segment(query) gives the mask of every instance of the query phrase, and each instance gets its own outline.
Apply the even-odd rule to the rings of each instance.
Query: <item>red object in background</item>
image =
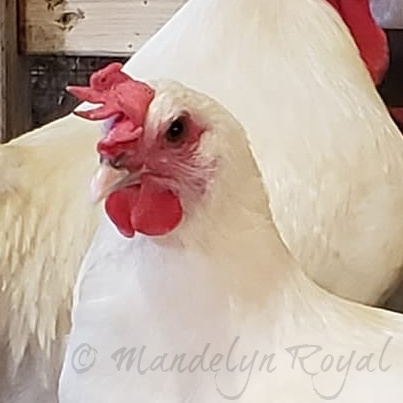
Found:
[[[327,0],[339,13],[350,30],[356,42],[362,57],[385,103],[389,108],[391,114],[401,130],[403,131],[403,31],[395,30],[385,32],[377,25],[371,13],[369,0]]]
[[[390,59],[389,68],[382,82],[378,88],[386,104],[391,107],[403,107],[403,29],[398,30],[396,29],[385,31],[387,36],[389,49]]]
[[[389,68],[382,82],[378,87],[378,89],[385,103],[388,107],[391,114],[401,131],[403,132],[403,30],[386,30],[390,52],[390,63]]]
[[[388,69],[389,59],[388,44],[386,34],[376,23],[371,13],[369,0],[327,0],[339,13],[350,30],[360,50],[361,55],[366,64],[371,75],[375,83],[378,84],[382,81],[384,75]]]

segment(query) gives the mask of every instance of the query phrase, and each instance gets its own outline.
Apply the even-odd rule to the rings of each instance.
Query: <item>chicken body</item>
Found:
[[[246,134],[236,120],[213,100],[175,83],[152,82],[155,95],[141,124],[138,114],[134,120],[143,131],[136,143],[128,140],[117,143],[121,165],[113,170],[113,178],[120,171],[126,179],[113,186],[111,197],[120,189],[130,189],[133,177],[141,179],[135,183],[143,189],[152,177],[154,185],[175,190],[183,209],[183,218],[176,228],[162,236],[149,236],[138,233],[132,238],[124,238],[106,216],[83,263],[75,294],[73,326],[60,384],[60,403],[158,401],[168,402],[217,403],[236,399],[240,402],[284,403],[317,402],[336,399],[341,403],[370,402],[401,403],[403,366],[403,316],[344,301],[320,289],[309,280],[284,245],[272,220],[268,192],[250,149]],[[161,142],[160,138],[177,117],[186,116],[187,133],[181,142],[174,144]],[[102,169],[112,170],[108,164],[116,158],[111,146]],[[174,166],[169,170],[163,168],[161,155]],[[194,142],[193,129],[201,130],[200,140]],[[142,213],[133,205],[132,216]],[[160,205],[166,215],[170,208]],[[158,216],[162,213],[156,208],[153,215]],[[193,145],[188,155],[187,142]],[[135,105],[128,111],[142,109]]]
[[[213,96],[230,109],[247,129],[271,193],[271,207],[282,238],[298,261],[318,283],[337,294],[368,303],[378,302],[396,281],[403,258],[401,244],[403,229],[399,219],[403,198],[401,189],[402,153],[400,137],[372,85],[349,35],[341,20],[327,4],[318,0],[236,0],[191,0],[127,65],[126,70],[140,78],[165,76],[178,79]],[[3,237],[1,305],[4,311],[1,322],[2,348],[13,361],[3,359],[1,393],[13,396],[16,386],[20,397],[32,400],[23,384],[23,377],[12,377],[12,370],[27,353],[26,346],[33,351],[32,357],[44,357],[55,339],[68,331],[70,303],[69,295],[80,259],[90,241],[96,214],[87,204],[86,177],[94,165],[92,145],[99,134],[88,122],[79,122],[70,116],[20,139],[0,149],[0,158],[8,168],[3,176],[2,209],[6,226]],[[44,172],[51,172],[48,180],[42,173],[34,175],[44,161]],[[60,270],[54,271],[55,266],[49,256],[53,256]],[[33,159],[23,158],[22,147]],[[54,135],[54,141],[50,147],[45,142]],[[33,145],[33,151],[22,145],[26,142]],[[52,188],[42,187],[44,183],[53,183]],[[32,381],[32,391],[40,383]],[[63,141],[57,142],[56,135],[62,135]],[[17,378],[22,385],[12,386]]]
[[[271,194],[271,206],[275,222],[286,245],[312,278],[327,289],[343,297],[371,304],[381,301],[400,275],[403,258],[403,222],[395,218],[401,215],[403,203],[403,145],[400,132],[392,121],[373,84],[348,31],[332,7],[320,0],[272,0],[266,1],[194,0],[185,5],[173,19],[126,64],[125,71],[137,78],[165,77],[179,80],[216,98],[236,116],[247,131]]]
[[[99,212],[91,203],[88,190],[88,184],[97,161],[95,152],[91,151],[99,135],[98,126],[70,116],[25,135],[0,147],[0,165],[7,168],[1,171],[0,196],[1,234],[0,291],[0,403],[10,403],[55,402],[57,381],[62,363],[64,338],[70,327],[70,312],[72,288],[75,282],[78,268],[93,236]]]

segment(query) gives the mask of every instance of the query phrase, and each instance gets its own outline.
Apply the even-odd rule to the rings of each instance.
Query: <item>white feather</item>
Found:
[[[339,295],[366,303],[376,303],[383,298],[400,275],[403,258],[403,222],[397,219],[403,210],[403,145],[400,132],[392,121],[373,84],[348,30],[332,7],[322,0],[192,0],[183,7],[171,21],[126,64],[125,71],[138,79],[165,78],[176,79],[191,87],[211,95],[232,112],[247,130],[271,196],[271,206],[275,222],[284,241],[301,264],[319,284]]]
[[[92,238],[99,211],[90,203],[88,185],[96,164],[95,143],[99,136],[98,125],[90,124],[76,117],[70,116],[20,137],[0,148],[1,179],[0,184],[0,219],[2,223],[0,263],[0,280],[2,285],[0,297],[0,402],[27,403],[38,401],[45,403],[56,401],[56,388],[58,376],[61,368],[64,338],[70,327],[71,294],[80,262]]]
[[[210,94],[231,110],[252,135],[251,140],[270,192],[274,219],[284,240],[303,267],[307,267],[310,275],[330,290],[350,298],[371,303],[377,301],[395,281],[403,258],[402,225],[398,219],[402,205],[401,144],[398,133],[376,93],[345,27],[330,8],[318,0],[191,0],[128,64],[125,69],[139,78],[171,77]],[[32,335],[33,363],[41,353],[37,343],[48,345],[54,336],[66,334],[69,327],[70,289],[75,280],[78,262],[90,239],[94,223],[91,219],[87,225],[87,190],[77,185],[95,165],[93,145],[99,133],[95,127],[70,117],[36,131],[0,149],[0,160],[3,168],[0,186],[2,223],[6,229],[2,243],[2,267],[1,326],[2,342],[12,344],[12,365],[19,365],[17,359],[26,348],[26,334]],[[49,162],[43,172],[51,172],[50,178],[45,178],[38,166],[29,163],[31,146]],[[24,377],[20,375],[17,387],[22,400],[33,400],[27,391],[38,386],[37,378],[26,376],[33,382],[24,386]],[[0,379],[0,397],[13,382]],[[47,182],[61,188],[60,193],[48,193]],[[49,211],[48,200],[54,196],[58,211]],[[23,366],[27,373],[38,372],[36,364]],[[22,219],[22,238],[15,223],[21,214]],[[48,239],[57,228],[54,246]],[[64,270],[52,271],[56,263]],[[69,153],[72,146],[80,154]],[[55,139],[50,147],[48,137]],[[0,376],[7,371],[0,367]],[[72,176],[65,182],[67,172]],[[58,144],[59,134],[64,139]]]
[[[105,217],[83,263],[76,289],[73,325],[60,383],[60,403],[153,401],[169,403],[180,402],[223,402],[237,398],[238,402],[275,403],[323,402],[323,396],[336,398],[339,403],[354,403],[358,401],[400,403],[403,387],[399,380],[403,374],[403,318],[398,315],[346,302],[321,290],[308,279],[286,248],[276,229],[270,213],[268,191],[250,150],[246,134],[236,121],[213,100],[172,83],[158,87],[146,121],[158,124],[163,116],[167,96],[171,95],[174,106],[178,100],[204,128],[208,121],[209,132],[203,133],[202,155],[219,159],[217,171],[203,199],[196,205],[184,207],[184,218],[178,229],[163,237],[149,237],[137,235],[132,239],[124,239]],[[142,360],[141,368],[146,369],[159,356],[165,356],[165,368],[169,368],[176,354],[186,353],[188,364],[209,345],[210,350],[204,355],[205,364],[210,363],[216,354],[227,354],[238,337],[231,367],[239,362],[244,354],[251,360],[258,349],[261,361],[265,353],[274,354],[276,368],[269,374],[256,368],[248,374],[241,370],[229,371],[223,358],[217,372],[201,369],[181,372],[158,369],[139,374],[139,350],[144,346],[147,351]],[[336,368],[320,371],[323,359],[329,353],[336,362],[341,356],[350,357],[355,350],[358,356],[355,368],[363,357],[373,354],[379,364],[373,372],[353,370],[343,375]],[[293,368],[288,348],[313,345],[323,349],[323,354],[316,355],[308,361],[305,371],[319,371],[313,378],[299,367]],[[137,348],[137,359],[131,367],[127,358],[123,360],[123,368],[118,366],[121,348]],[[384,373],[381,366],[392,366]]]

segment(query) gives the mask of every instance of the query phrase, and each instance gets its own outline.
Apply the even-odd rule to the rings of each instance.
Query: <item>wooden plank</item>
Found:
[[[141,47],[187,0],[20,0],[24,6],[21,13],[20,20],[23,31],[23,43],[25,52],[33,54],[55,53],[109,56],[118,55],[130,55]],[[372,0],[373,10],[379,13],[385,13],[384,5],[378,0]],[[379,19],[386,18],[383,14],[376,17]],[[385,0],[388,2],[401,0]],[[403,18],[400,23],[403,24]]]
[[[25,52],[33,54],[55,53],[109,56],[110,55],[129,55],[136,51],[187,1],[185,0],[29,0],[24,0],[24,8],[20,16],[23,29],[23,43]]]
[[[6,57],[5,53],[6,45],[6,39],[5,32],[6,34],[5,21],[5,3],[1,2],[0,5],[0,142],[5,140],[6,134],[6,105],[7,107],[6,100],[7,99],[6,92],[6,76],[5,71]]]
[[[0,141],[4,142],[30,129],[31,115],[30,101],[29,68],[26,58],[19,55],[18,50],[18,19],[17,0],[0,0]]]

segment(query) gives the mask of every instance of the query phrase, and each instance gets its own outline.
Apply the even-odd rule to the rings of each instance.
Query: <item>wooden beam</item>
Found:
[[[23,39],[24,51],[30,54],[57,53],[107,56],[118,55],[129,55],[136,51],[188,0],[28,0],[24,0],[24,8],[21,14],[21,24],[23,28]]]
[[[17,0],[0,0],[0,141],[4,142],[30,129],[31,115],[30,101],[29,68],[28,64],[25,58],[19,55],[18,50],[18,19]]]

